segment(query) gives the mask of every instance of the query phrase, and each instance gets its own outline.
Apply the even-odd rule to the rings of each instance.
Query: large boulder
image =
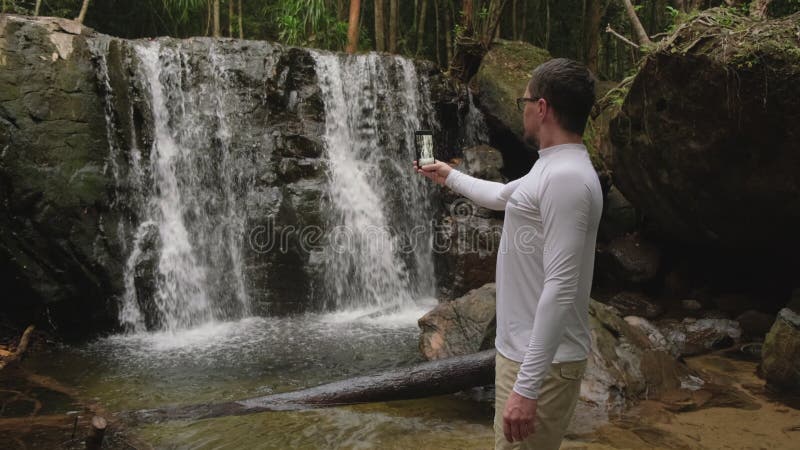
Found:
[[[465,295],[455,300],[441,303],[418,320],[421,331],[419,345],[420,350],[427,360],[433,360],[474,353],[494,346],[495,324],[495,298],[496,292],[494,283],[490,283],[471,291]]]
[[[767,335],[762,348],[762,362],[760,366],[760,374],[766,379],[769,384],[779,388],[796,391],[800,391],[800,314],[788,308],[783,308],[779,313],[771,329]]]
[[[547,51],[524,42],[496,40],[489,51],[484,57],[472,84],[476,87],[476,99],[489,127],[492,141],[501,147],[505,162],[505,175],[513,179],[522,175],[529,170],[536,158],[535,152],[530,151],[523,141],[522,113],[517,110],[515,99],[523,95],[535,67],[552,58]]]
[[[795,247],[800,243],[800,179],[796,175],[800,170],[800,102],[800,38],[797,34],[798,14],[781,19],[761,21],[737,15],[729,9],[710,9],[699,14],[646,56],[637,75],[621,89],[613,90],[604,104],[611,114],[598,114],[609,125],[610,147],[600,151],[613,173],[614,184],[643,213],[652,228],[664,236],[684,242],[733,249],[765,249],[778,250]]]
[[[623,320],[614,308],[590,300],[589,317],[592,336],[592,348],[580,395],[583,399],[601,407],[624,404],[648,395],[655,396],[660,393],[679,388],[691,372],[670,354],[666,342],[660,346],[652,343],[647,334]],[[489,284],[471,292],[462,298],[452,302],[443,303],[427,314],[419,322],[421,329],[420,348],[426,358],[432,359],[469,354],[493,346],[495,326],[494,316],[495,306],[495,284]]]

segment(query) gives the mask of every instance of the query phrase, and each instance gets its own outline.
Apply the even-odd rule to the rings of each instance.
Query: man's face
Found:
[[[538,147],[538,135],[540,124],[539,113],[540,105],[536,102],[525,101],[522,115],[523,113],[523,140],[529,145]],[[524,98],[531,98],[531,93],[527,87],[524,93]]]

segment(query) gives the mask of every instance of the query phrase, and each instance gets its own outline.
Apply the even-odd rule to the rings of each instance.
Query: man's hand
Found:
[[[526,398],[512,391],[505,405],[503,413],[503,428],[504,434],[508,442],[521,441],[535,432],[535,422],[537,407],[537,400]]]
[[[452,169],[448,164],[440,161],[437,161],[432,164],[425,165],[419,168],[416,159],[414,162],[414,168],[417,172],[439,184],[444,185],[446,179]]]

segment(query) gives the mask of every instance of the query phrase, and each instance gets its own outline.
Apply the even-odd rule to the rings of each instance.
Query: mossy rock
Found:
[[[475,79],[481,109],[490,121],[509,130],[521,140],[523,133],[522,115],[516,108],[515,99],[522,96],[531,77],[533,69],[551,58],[550,54],[545,50],[523,42],[499,40],[495,42],[483,59]]]
[[[779,313],[771,329],[767,335],[762,350],[762,362],[759,370],[770,385],[778,388],[800,392],[800,315],[788,308],[784,308]]]
[[[607,95],[606,112],[593,120],[608,137],[600,140],[596,150],[611,171],[615,185],[638,210],[642,211],[652,231],[679,242],[725,249],[782,251],[800,247],[800,183],[800,127],[800,57],[799,14],[776,20],[756,20],[735,14],[728,9],[713,9],[703,12],[679,27],[676,33],[657,45],[645,58],[622,100],[613,91]]]

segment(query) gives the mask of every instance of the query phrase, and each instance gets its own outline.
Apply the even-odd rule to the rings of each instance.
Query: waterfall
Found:
[[[411,60],[375,54],[348,56],[316,52],[315,57],[318,77],[325,105],[325,140],[329,164],[329,196],[332,203],[332,214],[329,226],[331,245],[327,246],[323,257],[329,306],[341,309],[409,304],[418,296],[432,296],[434,292],[430,188],[411,168],[414,157],[413,136],[416,129],[435,127],[426,81],[420,80]]]
[[[109,169],[117,180],[116,207],[125,214],[118,233],[126,259],[119,319],[129,331],[188,329],[209,322],[239,319],[255,313],[271,314],[272,305],[293,294],[285,286],[303,293],[285,301],[308,305],[300,310],[347,311],[405,306],[434,295],[432,184],[413,171],[415,129],[439,130],[430,98],[429,79],[407,58],[375,54],[353,56],[290,50],[264,43],[161,39],[149,41],[117,41],[113,49],[106,39],[92,43],[100,91],[105,91],[107,130],[110,150]],[[321,226],[321,245],[308,251],[301,242],[261,249],[254,245],[252,232],[266,223],[287,230]]]
[[[95,45],[93,51],[100,57],[98,78],[106,91],[107,115],[113,170],[119,184],[126,186],[126,201],[139,221],[131,224],[132,241],[127,245],[128,255],[119,319],[124,326],[135,331],[155,328],[172,331],[212,321],[244,317],[250,313],[242,255],[245,209],[243,201],[248,183],[243,166],[248,162],[234,158],[232,144],[234,139],[229,118],[232,108],[223,96],[228,90],[224,65],[211,45],[207,58],[212,63],[201,73],[193,73],[183,51],[153,41],[133,43],[137,75],[147,93],[152,117],[152,146],[144,151],[137,149],[135,137],[128,145],[130,151],[126,158],[127,165],[124,175],[114,161],[120,158],[114,142],[113,120],[109,111],[112,95],[105,55],[109,45]],[[132,134],[136,130],[132,123],[128,125]]]

